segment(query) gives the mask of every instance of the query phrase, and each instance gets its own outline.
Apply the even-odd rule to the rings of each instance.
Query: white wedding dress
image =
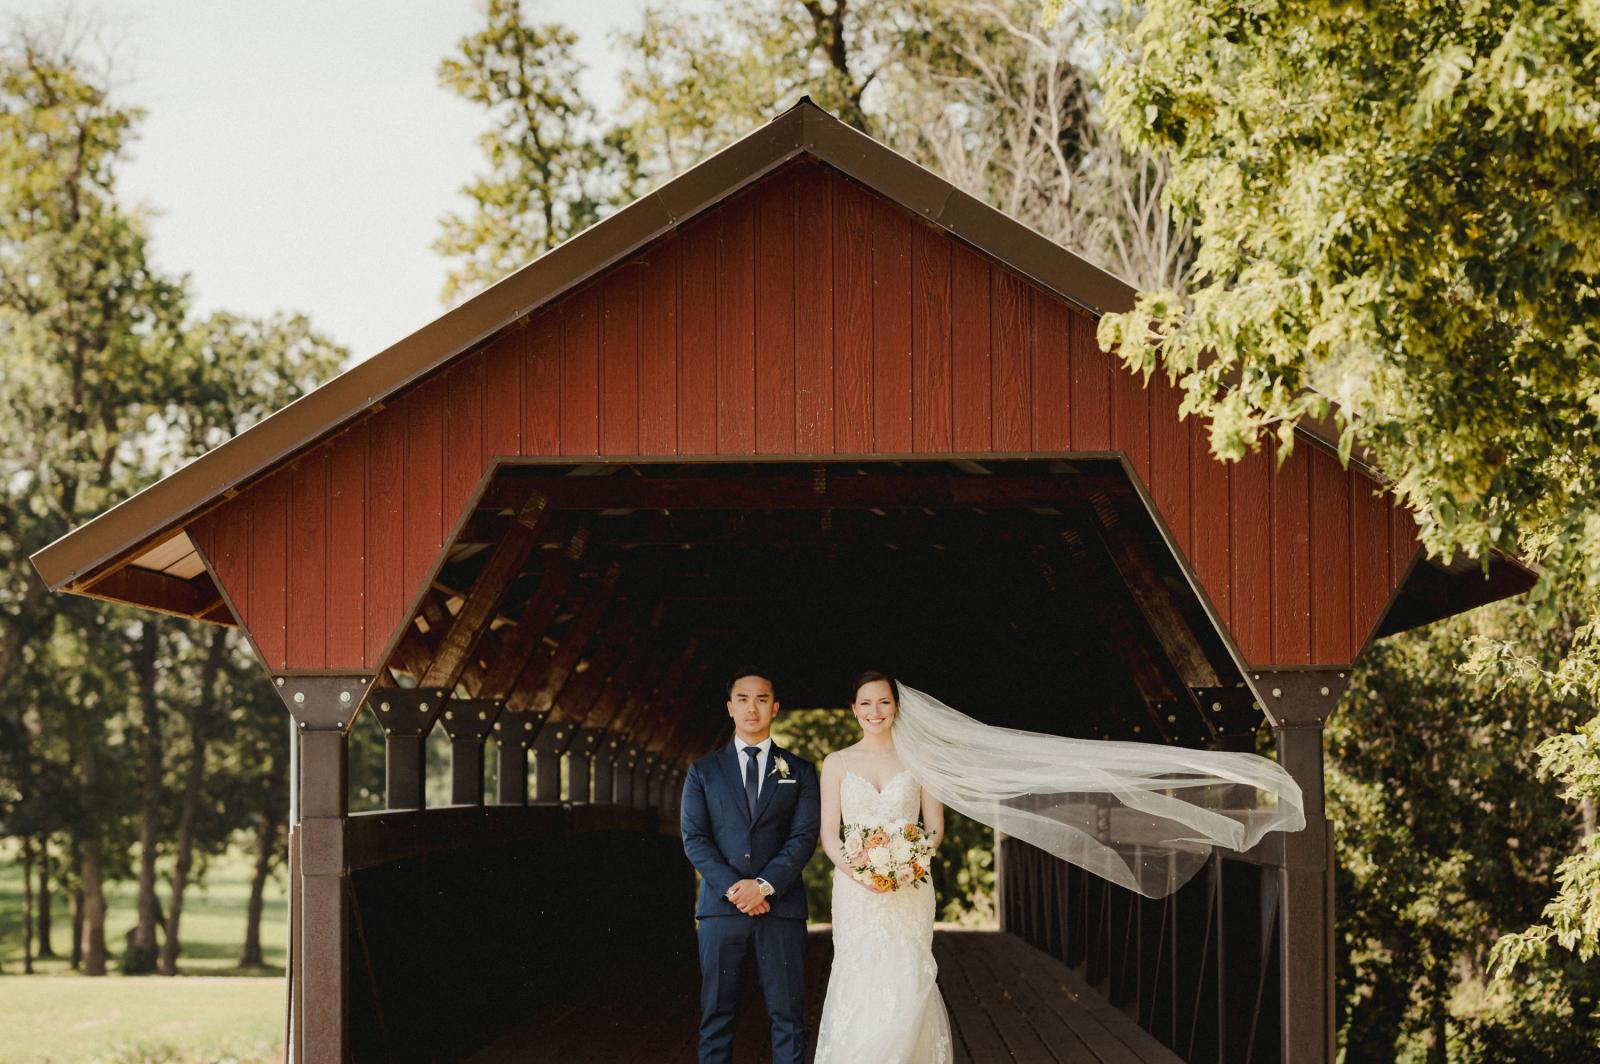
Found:
[[[835,870],[832,903],[834,957],[819,1030],[814,1064],[948,1064],[954,1059],[947,1011],[936,983],[937,968],[932,952],[935,894],[931,883],[881,894],[872,893]],[[917,820],[921,808],[921,787],[909,772],[898,773],[880,792],[856,773],[847,772],[840,783],[841,819],[846,823]]]

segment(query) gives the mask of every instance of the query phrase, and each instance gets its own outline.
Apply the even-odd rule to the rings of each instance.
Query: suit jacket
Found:
[[[739,754],[730,742],[692,765],[685,777],[681,807],[681,831],[685,853],[701,875],[702,884],[696,908],[696,918],[743,915],[724,895],[734,883],[744,879],[764,879],[774,888],[767,917],[807,918],[807,907],[801,872],[816,848],[820,822],[820,792],[817,773],[812,764],[773,745],[754,814],[749,811]],[[780,757],[791,769],[786,779],[778,769]]]

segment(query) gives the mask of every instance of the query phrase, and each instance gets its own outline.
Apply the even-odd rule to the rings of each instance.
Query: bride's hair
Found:
[[[900,691],[897,683],[893,677],[883,672],[875,670],[867,670],[856,677],[852,690],[851,704],[853,703],[861,688],[867,684],[877,681],[886,681],[890,687],[892,695],[897,705],[900,700]]]

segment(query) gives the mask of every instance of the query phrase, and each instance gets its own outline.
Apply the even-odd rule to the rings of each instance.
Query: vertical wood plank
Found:
[[[892,202],[875,198],[872,223],[872,309],[873,365],[871,410],[873,415],[873,450],[878,453],[903,454],[912,451],[912,409],[913,393],[911,341],[911,217]]]
[[[717,260],[717,233],[709,218],[686,229],[682,239],[681,295],[679,306],[678,380],[678,438],[681,453],[699,455],[715,453],[717,442],[717,351],[716,346],[718,307]]]
[[[913,449],[918,452],[945,452],[951,450],[951,243],[939,230],[928,224],[914,224],[912,244],[913,297],[912,310],[912,361]]]
[[[1350,506],[1347,474],[1335,457],[1317,448],[1307,447],[1311,484],[1311,515],[1310,566],[1312,577],[1312,660],[1319,664],[1347,664],[1352,662],[1356,647],[1352,639],[1351,537]]]
[[[328,508],[329,517],[328,616],[327,668],[366,669],[364,637],[365,518],[366,452],[369,418],[333,440],[330,456]]]
[[[1210,451],[1206,431],[1197,418],[1187,422],[1190,441],[1192,497],[1191,502],[1191,526],[1192,560],[1196,574],[1223,623],[1232,628],[1232,544],[1229,529],[1229,514],[1232,467],[1214,458]],[[1074,410],[1074,428],[1079,423]]]
[[[1405,577],[1418,548],[1419,542],[1417,525],[1412,515],[1390,492],[1385,498],[1390,508],[1391,527],[1390,580],[1391,591],[1399,586]]]
[[[795,358],[795,429],[797,450],[804,454],[825,454],[833,451],[834,427],[834,296],[833,249],[834,217],[831,176],[819,167],[807,164],[797,170],[796,305]]]
[[[1164,520],[1185,557],[1192,557],[1190,482],[1192,468],[1189,425],[1178,415],[1183,393],[1160,374],[1153,376],[1149,386],[1151,395],[1151,433],[1150,488],[1156,504]]]
[[[755,449],[762,454],[786,454],[795,451],[796,287],[796,176],[791,170],[775,177],[759,192],[755,297],[756,302],[755,373]]]
[[[1115,363],[1112,369],[1112,434],[1116,448],[1125,452],[1135,472],[1146,486],[1150,481],[1150,397],[1140,376]]]
[[[562,454],[596,455],[599,449],[598,418],[600,294],[598,286],[590,285],[569,297],[561,306],[560,415]]]
[[[1352,525],[1353,640],[1357,649],[1364,643],[1376,624],[1389,596],[1389,545],[1390,531],[1387,502],[1378,492],[1378,485],[1363,474],[1352,470],[1347,474],[1350,483]]]
[[[1033,450],[1042,452],[1070,450],[1070,313],[1066,305],[1044,292],[1030,287],[1031,309],[1031,433]]]
[[[755,451],[755,362],[754,339],[755,265],[755,212],[750,194],[738,196],[718,208],[718,253],[717,266],[718,302],[717,325],[717,453],[748,454]]]
[[[512,332],[497,339],[482,356],[485,364],[485,405],[483,447],[485,460],[514,456],[521,452],[521,436],[523,421],[523,350],[527,335],[526,328],[514,327]]]
[[[1093,318],[1075,310],[1072,314],[1071,345],[1071,390],[1072,406],[1070,412],[1071,445],[1074,451],[1105,451],[1112,449],[1111,430],[1111,378],[1113,357],[1100,351],[1095,335],[1096,325]]]
[[[1289,665],[1306,664],[1311,662],[1310,533],[1309,493],[1310,483],[1309,444],[1301,443],[1275,472],[1272,493],[1272,663]]]
[[[639,270],[630,264],[613,272],[605,281],[601,296],[602,316],[600,387],[600,451],[612,455],[631,455],[639,453]]]
[[[1030,363],[1027,341],[1028,329],[1028,296],[1026,283],[1009,271],[991,266],[991,394],[992,412],[991,443],[996,451],[1025,451],[1030,447],[1031,383],[1029,379]]]
[[[250,601],[252,634],[269,668],[287,668],[287,566],[289,550],[288,516],[291,486],[291,472],[285,468],[264,480],[251,490]]]
[[[1270,513],[1270,459],[1264,449],[1247,453],[1243,459],[1233,464],[1229,526],[1232,543],[1232,591],[1233,605],[1231,629],[1246,661],[1251,664],[1270,663],[1272,611]]]
[[[441,378],[434,377],[410,393],[399,403],[406,429],[404,475],[407,485],[403,523],[405,543],[403,574],[403,590],[407,603],[419,592],[438,554],[441,542],[443,396]]]
[[[406,480],[404,400],[373,415],[369,423],[367,441],[365,553],[366,559],[364,617],[365,658],[369,666],[377,669],[385,663],[380,659],[405,608],[406,592],[403,580],[404,560],[404,525]]]
[[[951,308],[953,337],[952,344],[953,437],[955,450],[959,452],[985,452],[992,449],[990,391],[991,329],[991,270],[987,261],[963,245],[955,243],[952,250]]]
[[[561,454],[561,314],[559,308],[547,308],[536,313],[524,334],[523,364],[524,402],[523,454],[532,457],[550,457]]]
[[[463,360],[451,369],[445,379],[444,474],[440,519],[441,543],[450,537],[484,472],[483,445],[484,423],[484,361],[480,356]]]
[[[640,283],[639,368],[639,432],[641,453],[653,455],[675,454],[678,448],[678,269],[680,240],[667,239],[650,250],[643,263]]]
[[[842,453],[868,453],[872,446],[872,288],[871,253],[873,196],[849,181],[835,178],[835,309],[835,449]]]
[[[237,612],[236,620],[248,630],[253,616],[251,609],[250,549],[253,508],[251,495],[243,495],[217,508],[195,525],[196,541]]]
[[[320,669],[325,667],[327,642],[328,554],[328,448],[320,447],[307,454],[288,468],[291,496],[289,519],[289,562],[287,569],[286,661],[291,668]]]

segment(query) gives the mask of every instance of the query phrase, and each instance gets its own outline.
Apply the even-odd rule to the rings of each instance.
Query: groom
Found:
[[[681,809],[681,829],[685,852],[703,880],[696,909],[702,975],[700,1053],[701,1064],[729,1063],[745,960],[752,954],[772,1025],[773,1064],[802,1064],[805,1048],[803,1012],[807,906],[801,872],[817,846],[820,816],[818,779],[812,764],[774,746],[769,731],[779,708],[770,676],[760,669],[743,669],[729,680],[727,710],[734,723],[734,740],[695,763],[686,774]]]

